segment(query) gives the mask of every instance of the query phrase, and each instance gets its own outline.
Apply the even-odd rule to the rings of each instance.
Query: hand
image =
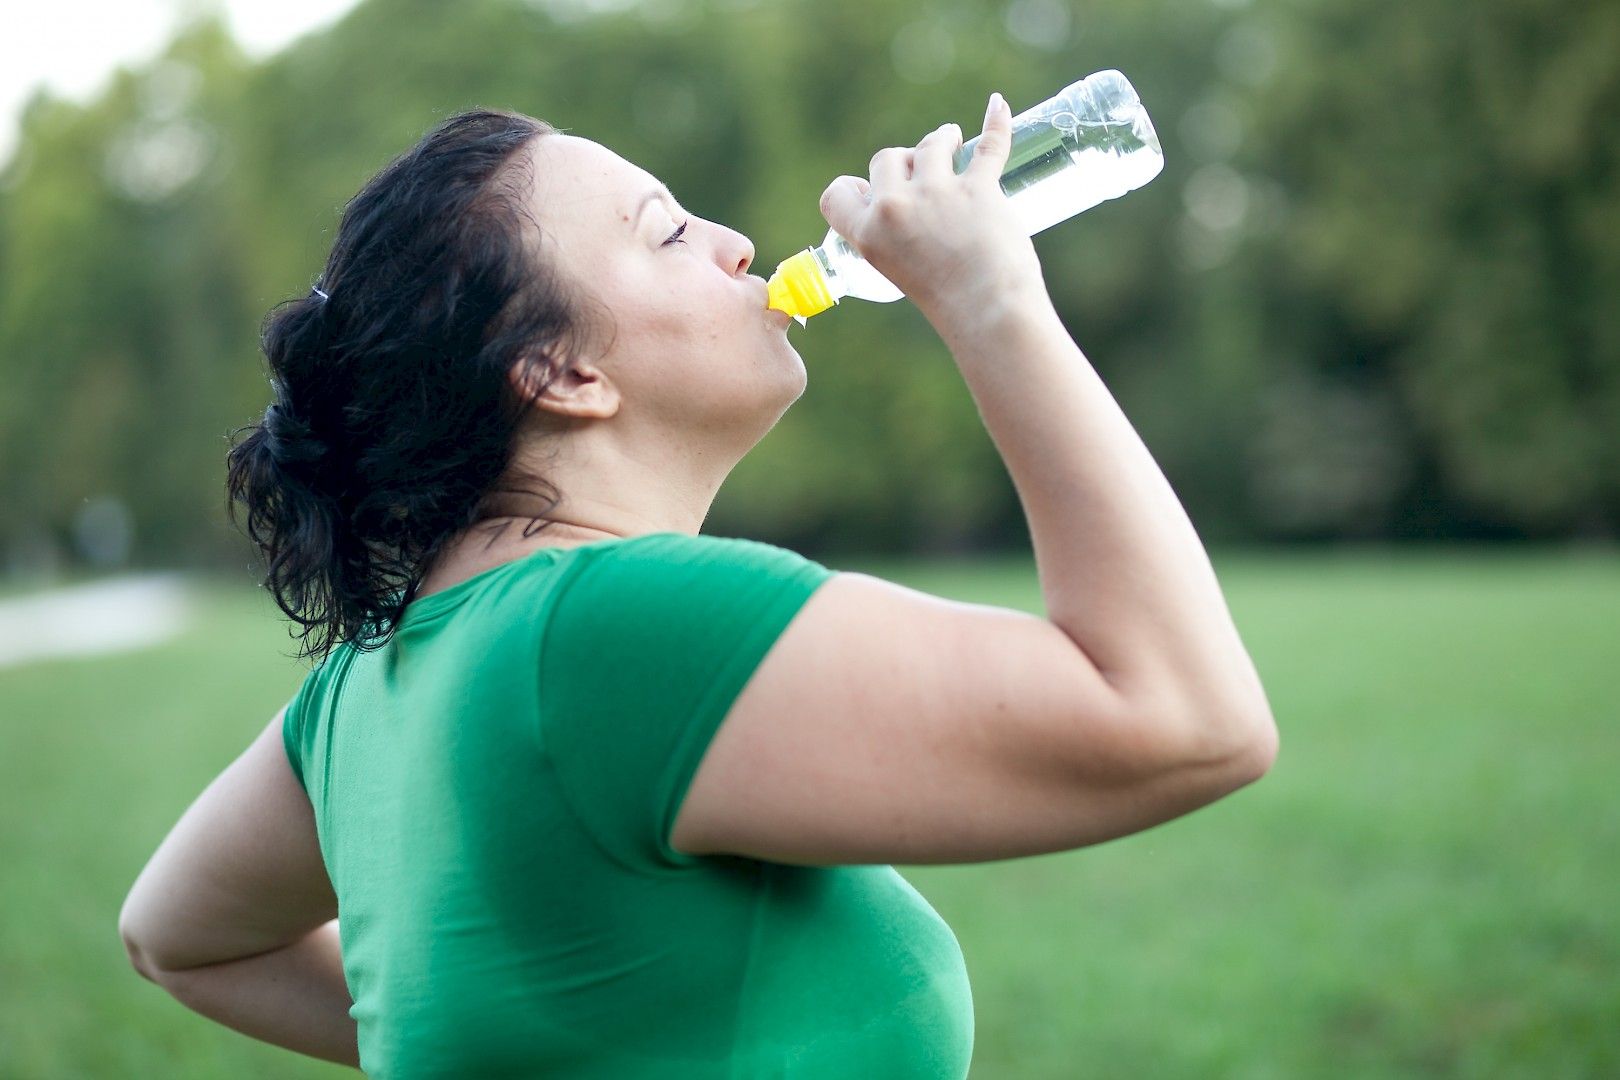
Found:
[[[960,127],[948,123],[925,136],[914,148],[886,147],[872,157],[870,182],[847,174],[834,179],[820,198],[823,216],[870,264],[903,291],[937,328],[941,319],[960,320],[1009,294],[1046,293],[1038,257],[999,184],[1011,143],[1011,112],[1005,101],[993,94],[972,160],[960,175],[953,170],[953,157],[963,144]]]

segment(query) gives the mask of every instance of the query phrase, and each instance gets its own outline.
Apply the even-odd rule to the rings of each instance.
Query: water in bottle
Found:
[[[1028,236],[1095,206],[1144,185],[1163,169],[1163,154],[1155,130],[1134,88],[1119,71],[1104,69],[1074,83],[1047,100],[1012,118],[1010,152],[999,184]],[[879,302],[898,300],[904,294],[866,261],[845,239],[830,229],[820,247],[806,249],[781,262],[769,281],[769,307],[786,311],[803,325],[807,318],[837,304],[844,295]],[[959,174],[970,164],[980,136],[975,136],[956,151],[952,165]]]

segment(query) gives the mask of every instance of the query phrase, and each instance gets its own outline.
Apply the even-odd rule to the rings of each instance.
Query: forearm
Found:
[[[349,1013],[352,1002],[344,977],[337,923],[334,919],[293,944],[252,957],[175,971],[154,971],[150,977],[183,1004],[197,1012],[246,1035],[314,1057],[358,1068],[357,1028]]]
[[[1009,470],[1028,521],[1048,615],[1128,697],[1185,706],[1184,718],[1204,731],[1248,740],[1271,722],[1263,690],[1233,622],[1205,550],[1179,500],[1143,442],[1069,334],[1043,291],[1004,301],[997,314],[943,322],[942,336],[957,360],[989,432]]]

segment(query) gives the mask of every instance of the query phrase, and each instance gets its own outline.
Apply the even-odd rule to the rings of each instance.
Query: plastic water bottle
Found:
[[[1109,69],[1091,74],[1011,119],[1011,148],[999,183],[1029,236],[1145,184],[1163,169],[1163,154],[1156,132],[1134,88],[1120,71]],[[830,229],[820,247],[804,249],[780,263],[769,280],[769,307],[786,311],[803,326],[807,318],[837,304],[844,295],[877,302],[893,302],[905,294],[869,264],[849,242]],[[980,136],[973,137],[954,154],[953,167],[959,175],[971,161]]]

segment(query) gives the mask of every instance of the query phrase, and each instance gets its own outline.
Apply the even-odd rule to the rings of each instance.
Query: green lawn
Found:
[[[1600,554],[1360,554],[1235,554],[1215,559],[1236,619],[1264,678],[1282,734],[1281,756],[1269,776],[1224,801],[1151,831],[1080,851],[976,866],[903,868],[958,933],[973,981],[977,1018],[974,1078],[1608,1077],[1620,1074],[1620,668],[1620,557]],[[139,867],[187,804],[269,718],[303,676],[272,606],[250,588],[212,588],[202,618],[184,637],[142,652],[0,670],[0,1077],[284,1077],[356,1075],[254,1042],[188,1012],[126,967],[115,927],[118,908]],[[1032,563],[840,563],[953,597],[1041,610]]]

